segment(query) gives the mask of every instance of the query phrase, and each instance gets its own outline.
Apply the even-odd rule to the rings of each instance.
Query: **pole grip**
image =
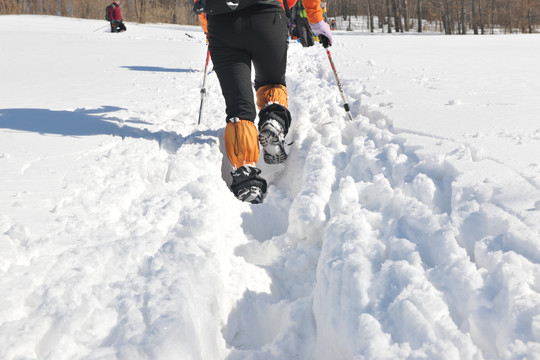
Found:
[[[326,36],[322,35],[319,35],[319,38],[321,43],[325,49],[329,47],[329,40]]]

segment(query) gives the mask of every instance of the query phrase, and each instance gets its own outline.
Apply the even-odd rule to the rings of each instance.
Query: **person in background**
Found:
[[[296,0],[267,0],[198,0],[195,4],[194,11],[200,14],[201,22],[208,39],[211,58],[225,99],[226,109],[225,145],[228,158],[232,166],[232,179],[231,190],[238,199],[252,203],[262,203],[267,189],[267,183],[256,166],[259,159],[259,142],[262,146],[264,162],[271,164],[279,164],[286,160],[285,139],[291,125],[292,118],[288,108],[288,96],[285,79],[288,42],[287,15]],[[314,33],[328,38],[331,45],[332,39],[330,28],[323,18],[320,0],[302,0],[308,20]],[[254,86],[256,94],[257,115],[252,86],[251,73],[252,63],[255,70]],[[258,126],[254,125],[258,114]]]
[[[321,2],[321,6],[323,14],[323,18],[325,22],[329,23],[328,17],[327,10],[326,2]]]
[[[118,32],[122,32],[128,30],[123,22],[120,5],[120,0],[114,0],[112,4],[108,8],[109,15],[111,28],[111,32],[113,33]]]
[[[300,40],[303,47],[310,47],[314,45],[314,35],[312,30],[310,24],[309,20],[307,16],[307,12],[303,5],[303,0],[298,0],[292,10],[293,23],[295,26],[297,32],[297,36]]]

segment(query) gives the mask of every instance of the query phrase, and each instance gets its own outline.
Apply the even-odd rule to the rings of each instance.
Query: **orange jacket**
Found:
[[[303,0],[302,2],[307,14],[308,19],[310,23],[317,23],[324,20],[323,15],[323,11],[320,5],[321,0]],[[204,32],[207,33],[207,21],[206,17],[204,13],[199,15],[199,19]],[[295,5],[297,0],[287,0],[290,8],[291,8]],[[275,0],[280,3],[283,8],[283,0]]]
[[[323,11],[320,5],[321,4],[321,0],[302,0],[302,3],[306,11],[309,22],[313,24],[324,20]],[[290,8],[294,6],[297,0],[291,0],[293,1],[288,1]]]

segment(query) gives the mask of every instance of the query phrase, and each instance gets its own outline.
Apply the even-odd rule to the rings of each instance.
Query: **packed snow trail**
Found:
[[[3,187],[0,220],[0,287],[3,295],[0,308],[0,358],[5,359],[417,359],[499,359],[536,358],[540,352],[540,324],[538,218],[539,187],[532,171],[514,171],[506,161],[450,136],[435,136],[392,126],[398,120],[383,113],[389,105],[372,101],[391,92],[383,77],[412,80],[400,67],[379,68],[368,56],[376,56],[368,46],[359,54],[354,48],[391,41],[394,37],[371,38],[338,33],[332,51],[355,121],[347,121],[328,58],[320,46],[306,49],[295,43],[290,44],[287,81],[294,124],[288,139],[292,144],[285,165],[260,165],[270,184],[264,204],[254,206],[237,201],[227,187],[230,169],[223,147],[224,106],[215,74],[208,75],[204,116],[198,128],[199,90],[206,47],[202,33],[195,27],[132,24],[124,34],[92,33],[103,22],[51,17],[0,16],[0,26],[8,57],[0,75],[11,81],[13,94],[26,85],[27,97],[1,95],[8,106],[0,108],[0,135],[5,146],[0,148]],[[20,45],[33,40],[37,51],[55,54],[67,46],[71,50],[69,58],[51,57],[31,66]],[[506,198],[518,190],[527,193],[533,205],[524,212]],[[40,82],[19,84],[9,75],[21,67]],[[102,61],[102,48],[117,48],[124,56]],[[117,97],[100,90],[114,75]],[[75,73],[88,88],[69,87]],[[14,24],[29,21],[26,33],[14,32]],[[437,152],[428,142],[437,142]],[[413,36],[398,41],[415,41]]]
[[[442,234],[439,241],[423,243],[440,231],[441,219],[415,197],[402,195],[399,188],[406,177],[412,176],[413,184],[408,192],[426,198],[430,206],[438,190],[428,175],[416,169],[414,154],[406,155],[402,145],[386,128],[380,129],[369,123],[369,119],[360,117],[354,123],[347,123],[329,73],[325,69],[320,49],[311,50],[308,57],[301,57],[294,52],[306,50],[292,47],[288,79],[291,99],[308,100],[292,102],[291,111],[297,114],[294,142],[295,146],[285,168],[298,176],[288,175],[292,203],[289,209],[288,226],[285,233],[263,243],[255,254],[276,253],[281,254],[276,262],[268,264],[259,259],[251,260],[270,268],[275,291],[279,295],[272,309],[261,308],[255,311],[245,304],[247,317],[254,312],[263,315],[257,328],[267,332],[265,313],[282,320],[274,311],[284,312],[290,325],[278,333],[268,349],[274,358],[335,358],[350,359],[360,353],[369,358],[392,357],[413,357],[442,358],[449,355],[456,358],[480,358],[480,352],[469,337],[459,331],[451,316],[456,309],[449,309],[441,289],[447,281],[453,281],[459,293],[448,294],[456,305],[474,292],[468,280],[459,277],[458,282],[445,272],[438,278],[431,278],[424,268],[458,268],[459,273],[477,273],[463,249]],[[403,225],[412,228],[410,234],[417,244],[408,240],[401,229],[388,229],[394,218],[416,208],[421,216],[409,220],[404,216]],[[234,347],[248,348],[245,343],[257,331],[250,326],[242,329],[235,328]],[[280,342],[291,339],[291,333],[305,340],[304,347],[283,347]],[[303,322],[315,325],[317,331],[297,334]],[[426,234],[412,220],[433,223]],[[441,246],[453,248],[452,256],[436,254]],[[290,289],[292,279],[299,273],[303,275],[294,289]],[[361,83],[351,83],[347,89],[361,89]],[[276,240],[278,249],[273,251],[268,250]],[[359,101],[353,105],[353,111],[359,112]],[[298,299],[290,299],[290,293],[301,295]],[[385,343],[383,354],[379,346],[381,341]],[[313,97],[313,88],[317,89],[318,97]],[[296,251],[283,251],[292,246]],[[246,352],[240,352],[238,357],[243,358]],[[285,280],[285,290],[279,288]]]

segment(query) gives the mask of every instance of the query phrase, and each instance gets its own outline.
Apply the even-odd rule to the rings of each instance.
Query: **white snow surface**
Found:
[[[348,121],[326,51],[319,45],[307,49],[294,42],[289,47],[287,80],[293,125],[288,136],[289,158],[283,166],[259,164],[270,185],[263,205],[251,205],[237,201],[227,187],[231,169],[223,149],[224,103],[215,73],[209,71],[202,122],[197,126],[206,49],[204,35],[198,27],[128,23],[127,33],[110,34],[104,21],[41,16],[0,16],[0,359],[57,359],[258,359],[540,359],[540,73],[540,43],[538,35],[450,36],[434,34],[372,34],[357,32],[334,32],[335,43],[330,50],[354,119]]]

